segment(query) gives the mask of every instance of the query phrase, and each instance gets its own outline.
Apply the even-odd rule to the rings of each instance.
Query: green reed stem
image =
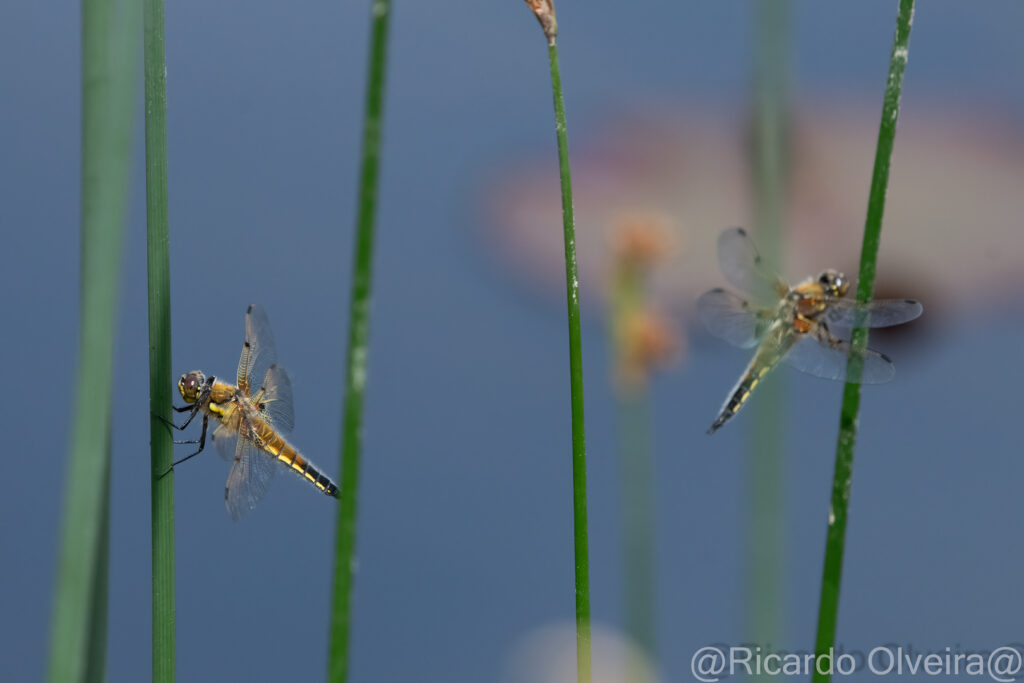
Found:
[[[750,408],[751,436],[748,481],[749,498],[747,594],[747,625],[750,642],[766,645],[779,642],[781,635],[784,567],[783,473],[785,466],[784,435],[785,413],[785,377],[774,373],[759,387],[760,397]],[[755,12],[754,92],[749,157],[756,235],[764,259],[783,272],[788,176],[787,136],[788,58],[790,0],[757,0]]]
[[[554,106],[561,186],[568,314],[572,440],[575,581],[578,682],[589,682],[591,677],[589,563],[587,520],[586,467],[580,314],[573,205],[566,123],[557,47],[552,35],[549,39],[549,58]]]
[[[847,376],[852,380],[845,385],[841,410],[831,502],[826,544],[815,651],[820,656],[834,646],[840,590],[840,585],[860,397],[859,379],[863,362],[861,354],[866,347],[868,332],[867,328],[859,327],[853,330]],[[863,302],[870,300],[872,296],[892,151],[894,142],[914,8],[914,0],[900,0],[896,29],[883,105],[863,240],[856,300]],[[828,681],[831,676],[815,672],[814,682]]]
[[[157,416],[170,420],[172,400],[168,193],[166,123],[166,81],[163,0],[144,0],[145,137],[146,152],[147,248],[150,397],[152,564],[152,596],[153,682],[168,683],[175,679],[175,576],[174,537],[174,473],[168,472],[173,458],[172,433]]]
[[[82,11],[82,198],[79,356],[58,565],[48,669],[49,679],[58,683],[103,679],[106,630],[105,601],[110,451],[109,433],[113,371],[112,357],[125,209],[131,161],[131,131],[139,8],[137,1],[115,3],[111,0],[83,0]]]
[[[374,0],[372,4],[371,37],[363,133],[358,218],[351,290],[341,454],[341,494],[337,529],[328,671],[328,679],[334,683],[347,680],[350,660],[351,602],[354,579],[360,461],[362,448],[364,393],[367,369],[372,262],[384,99],[390,4],[390,0]]]

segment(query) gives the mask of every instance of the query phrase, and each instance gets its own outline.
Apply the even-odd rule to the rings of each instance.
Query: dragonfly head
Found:
[[[822,272],[819,276],[818,281],[825,291],[826,294],[836,297],[841,297],[845,295],[849,288],[850,282],[843,273],[833,269],[829,269]]]
[[[198,398],[206,379],[205,374],[198,370],[186,373],[181,376],[178,383],[178,389],[183,399],[188,403],[195,403]]]

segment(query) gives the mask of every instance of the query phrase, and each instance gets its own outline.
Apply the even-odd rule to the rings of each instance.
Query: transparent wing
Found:
[[[246,331],[245,340],[237,371],[237,386],[245,396],[251,396],[253,388],[252,384],[265,376],[268,368],[276,363],[276,348],[273,336],[267,316],[264,310],[258,305],[250,305],[246,314]]]
[[[876,300],[861,304],[851,299],[843,299],[829,297],[824,317],[831,326],[850,328],[855,326],[858,316],[862,314],[865,316],[863,324],[868,327],[885,327],[901,324],[917,318],[923,313],[923,306],[918,302],[910,299]]]
[[[212,440],[220,457],[229,462],[233,461],[236,451],[238,436],[237,431],[231,429],[222,423],[214,431],[212,435]]]
[[[784,358],[784,361],[802,371],[822,378],[845,381],[848,356],[851,350],[848,341],[833,338],[829,341],[822,341],[808,334],[797,341]],[[864,362],[861,379],[861,384],[875,384],[889,382],[895,374],[895,367],[891,360],[880,352],[866,349],[863,358]]]
[[[291,431],[294,427],[294,412],[292,388],[290,380],[286,372],[278,364],[273,364],[268,369],[258,395],[259,396],[258,407],[264,417],[275,429],[286,433]]]
[[[254,508],[268,490],[270,482],[277,470],[274,460],[251,441],[247,432],[246,436],[238,438],[233,464],[227,481],[225,493],[226,506],[233,520],[237,521]]]
[[[788,286],[764,263],[747,231],[743,228],[735,227],[724,231],[718,238],[718,257],[722,273],[730,283],[752,297],[755,303],[766,306],[772,306],[787,294]]]
[[[750,348],[756,345],[761,337],[765,328],[770,324],[772,317],[771,311],[755,307],[737,295],[721,288],[716,288],[705,293],[697,300],[697,309],[703,323],[710,333],[739,348]]]
[[[221,458],[229,462],[233,461],[235,455],[238,435],[238,428],[242,418],[236,404],[232,403],[228,406],[211,436],[211,440]]]

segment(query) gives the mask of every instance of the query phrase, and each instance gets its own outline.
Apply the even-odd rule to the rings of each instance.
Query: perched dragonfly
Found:
[[[183,374],[178,381],[178,390],[188,405],[173,408],[178,412],[191,411],[183,426],[170,424],[180,430],[186,429],[197,415],[202,414],[202,431],[199,440],[175,442],[198,444],[197,451],[173,463],[172,468],[205,450],[209,417],[215,418],[219,423],[212,435],[212,441],[220,455],[233,463],[225,489],[226,506],[233,519],[238,520],[255,506],[267,491],[271,479],[281,465],[299,475],[325,494],[337,498],[340,493],[335,483],[295,449],[284,437],[295,426],[291,384],[287,374],[276,362],[276,350],[268,319],[262,308],[250,304],[246,314],[246,333],[234,385],[197,370]]]
[[[787,285],[765,265],[747,232],[740,227],[723,231],[718,240],[718,256],[722,272],[728,281],[750,298],[746,299],[721,288],[712,289],[700,297],[697,304],[702,321],[712,334],[740,348],[758,349],[707,433],[714,433],[738,412],[760,380],[782,360],[804,372],[828,379],[845,380],[850,344],[832,330],[848,331],[855,326],[882,327],[900,324],[917,318],[922,312],[921,303],[910,299],[878,300],[862,303],[845,298],[850,282],[837,270],[827,270],[792,287]],[[883,383],[892,379],[895,369],[891,359],[876,351],[865,349],[860,383]]]

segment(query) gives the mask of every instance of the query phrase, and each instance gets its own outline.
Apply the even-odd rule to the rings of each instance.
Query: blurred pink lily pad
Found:
[[[916,298],[924,301],[929,317],[1015,301],[1024,283],[1024,138],[1020,124],[993,111],[966,111],[937,101],[930,106],[908,107],[902,112],[894,150],[876,284],[878,295]],[[724,284],[716,263],[715,240],[721,230],[732,225],[752,226],[752,208],[744,120],[733,112],[682,107],[675,111],[646,111],[620,117],[571,139],[582,304],[591,310],[602,310],[610,257],[609,233],[625,215],[652,214],[665,216],[675,235],[672,257],[655,275],[655,290],[660,303],[690,319],[694,301],[705,289]],[[831,266],[856,276],[881,109],[858,108],[834,102],[802,104],[790,123],[790,173],[785,258],[779,273],[791,283]],[[560,297],[564,295],[561,211],[554,143],[498,176],[485,192],[489,244],[523,281]]]

